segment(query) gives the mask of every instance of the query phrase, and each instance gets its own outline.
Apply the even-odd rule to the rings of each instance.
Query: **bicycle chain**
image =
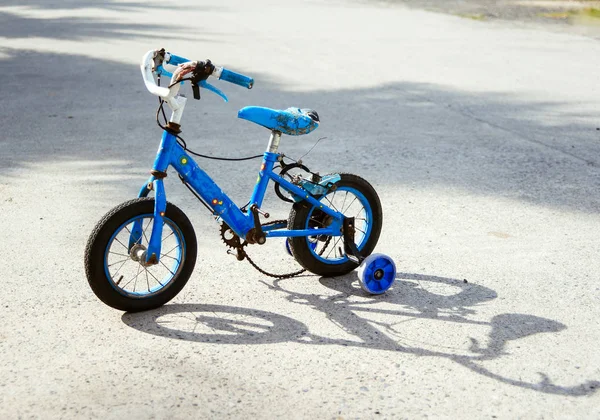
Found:
[[[276,274],[270,273],[261,268],[254,262],[243,248],[248,245],[248,241],[241,242],[239,237],[235,234],[227,224],[223,222],[220,232],[223,242],[229,247],[237,250],[242,259],[246,259],[257,271],[266,276],[278,279],[288,279],[299,275],[307,271],[305,268],[294,272],[283,274]],[[265,226],[283,223],[287,223],[287,220],[277,220],[261,224],[261,226]],[[331,239],[331,235],[327,239],[323,248],[318,255],[321,256],[327,248]],[[231,231],[235,238],[228,239],[224,236],[227,231]],[[234,244],[236,245],[229,245]]]

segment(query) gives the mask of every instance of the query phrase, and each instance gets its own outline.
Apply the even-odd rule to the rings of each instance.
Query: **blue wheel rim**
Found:
[[[122,224],[112,235],[105,250],[104,259],[104,268],[107,279],[113,288],[125,296],[136,298],[144,298],[154,296],[170,286],[182,269],[184,264],[186,247],[183,235],[178,226],[169,218],[164,217],[163,234],[161,244],[161,255],[158,265],[145,267],[132,257],[132,246],[138,246],[139,254],[143,254],[143,247],[147,248],[154,220],[153,213],[135,216]],[[135,223],[140,223],[142,233],[138,240],[130,240],[135,236],[131,233],[134,229]]]
[[[371,206],[365,196],[359,191],[354,188],[345,186],[339,186],[335,191],[324,196],[320,200],[326,205],[335,209],[343,214],[347,217],[355,217],[355,222],[356,230],[355,241],[359,251],[364,248],[371,234],[373,223],[373,214]],[[343,253],[343,241],[342,236],[335,236],[330,239],[329,244],[323,255],[319,255],[326,242],[320,240],[315,243],[315,237],[307,237],[306,240],[313,256],[318,260],[324,263],[334,265],[342,264],[349,261],[347,256]],[[315,226],[310,226],[315,208],[313,207],[309,212],[305,228],[308,229]],[[342,247],[342,253],[340,256],[339,247]]]
[[[388,258],[380,257],[370,262],[364,269],[362,281],[364,286],[370,293],[377,294],[383,293],[389,289],[395,280],[395,266]]]

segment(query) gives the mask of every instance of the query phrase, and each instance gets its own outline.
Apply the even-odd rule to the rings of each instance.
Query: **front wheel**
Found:
[[[380,200],[374,188],[365,180],[357,175],[349,174],[340,174],[340,180],[335,183],[335,189],[318,198],[323,204],[341,213],[346,217],[355,217],[355,233],[354,237],[356,245],[364,258],[370,255],[378,242],[382,226],[382,210]],[[358,264],[351,261],[343,251],[344,245],[343,236],[334,236],[316,235],[318,236],[298,237],[290,238],[289,242],[292,254],[299,264],[309,271],[322,276],[333,276],[345,274],[357,268]],[[324,228],[331,224],[331,217],[306,202],[302,202],[294,204],[288,220],[288,228],[295,230]]]
[[[167,203],[161,241],[161,253],[158,264],[152,265],[146,264],[146,252],[151,235],[154,222],[154,198],[138,198],[119,205],[106,214],[96,226],[87,243],[85,254],[85,268],[88,282],[96,296],[107,305],[120,310],[134,312],[157,308],[174,298],[186,284],[194,268],[197,252],[196,236],[190,221],[182,211],[171,203]]]

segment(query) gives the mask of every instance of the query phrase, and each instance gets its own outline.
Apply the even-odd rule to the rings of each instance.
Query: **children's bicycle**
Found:
[[[192,61],[162,50],[150,50],[142,59],[141,70],[146,88],[160,99],[156,120],[163,130],[161,142],[148,180],[141,188],[137,198],[121,204],[111,210],[98,222],[87,243],[85,254],[86,275],[93,292],[106,304],[116,309],[133,312],[157,308],[174,298],[186,284],[194,268],[197,255],[197,244],[194,229],[188,218],[178,207],[167,201],[164,183],[168,167],[172,166],[183,183],[217,219],[221,225],[220,234],[229,251],[240,261],[246,259],[263,274],[279,278],[293,277],[306,270],[321,276],[339,276],[359,268],[359,281],[365,292],[379,295],[390,288],[395,280],[396,268],[393,260],[384,254],[372,254],[379,238],[382,226],[382,207],[377,193],[367,181],[356,175],[337,173],[322,176],[309,170],[301,161],[294,161],[278,151],[282,134],[303,135],[314,131],[320,124],[318,113],[308,109],[291,108],[279,110],[253,106],[242,108],[238,113],[238,117],[258,124],[272,131],[265,154],[243,159],[263,158],[255,187],[248,204],[239,208],[198,165],[190,155],[209,157],[191,151],[180,136],[180,122],[187,99],[179,93],[180,86],[187,81],[191,82],[194,99],[200,99],[200,88],[214,92],[227,101],[226,94],[207,82],[209,76],[251,89],[254,83],[253,79],[206,61]],[[253,262],[245,250],[248,245],[265,243],[267,238],[285,237],[287,250],[304,269],[283,275],[268,273]],[[288,219],[264,223],[260,219],[270,215],[261,208],[268,185],[272,180],[277,197],[292,204]],[[160,86],[161,76],[171,77],[169,86]],[[166,123],[165,102],[173,113]],[[161,124],[159,116],[162,112],[166,124]]]

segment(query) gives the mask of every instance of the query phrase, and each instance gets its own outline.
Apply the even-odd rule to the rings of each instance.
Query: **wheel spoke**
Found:
[[[131,236],[129,237],[133,236],[133,234],[126,225],[125,228],[129,234]],[[135,244],[140,244],[141,242],[141,237],[137,240],[136,240]]]
[[[335,248],[335,244],[334,247],[331,249],[329,251],[325,257],[325,259],[329,258],[329,257],[331,253]],[[335,256],[334,257],[335,259]]]
[[[148,228],[152,223],[149,219],[147,226],[142,231],[143,236],[148,244],[150,243],[150,242],[146,234],[146,232]],[[143,227],[143,223],[144,219],[142,219],[142,225]]]
[[[148,271],[147,267],[144,267],[146,280],[147,284],[148,292],[150,292],[150,288],[148,275]]]
[[[128,258],[118,261],[108,265],[107,267],[110,267],[115,265],[129,260],[129,256]]]
[[[136,291],[137,279],[141,271],[140,270],[141,266],[142,267],[141,263],[138,267],[138,273],[135,278],[133,289],[133,293],[134,292]]]
[[[169,251],[164,254],[164,256],[168,256],[168,254],[169,254],[180,246],[179,245],[178,243],[176,246]]]
[[[333,247],[333,249],[331,249],[325,258],[328,258],[332,251],[335,250],[334,255],[334,259],[337,254],[337,245],[341,239],[341,237],[338,237],[335,241]]]
[[[114,241],[115,240],[120,244],[126,249],[129,250],[129,247],[125,246],[115,235]]]
[[[138,265],[138,270],[136,275],[120,288],[125,289],[132,281],[136,280],[140,273],[140,270],[141,264]]]
[[[366,210],[364,206],[362,206],[358,212],[356,214],[354,218],[357,219],[365,220],[366,222],[366,219],[364,218],[358,218],[358,214],[359,215],[364,212],[366,216]]]
[[[114,274],[114,275],[111,276],[111,278],[114,282],[114,277],[118,274],[122,267],[126,264],[127,260],[125,260],[122,264],[117,270]]]
[[[175,275],[175,273],[173,273],[162,261],[158,261],[173,275]]]
[[[345,211],[348,210],[351,206],[358,198],[356,195],[353,200],[350,203],[346,209],[346,210],[342,210],[342,214],[345,214]]]
[[[175,231],[173,230],[172,229],[171,233],[161,240],[163,241],[163,242],[169,238],[170,236],[174,235]]]
[[[339,212],[339,211],[332,202],[327,196],[324,196],[324,200],[325,198],[330,204],[332,208]]]
[[[123,254],[112,251],[110,251],[108,252],[116,255],[123,256],[128,258],[131,256],[127,254]]]
[[[179,261],[179,259],[169,255],[162,254],[161,257],[162,258],[167,257],[172,259],[176,261]]]
[[[348,191],[346,191],[346,194],[345,194],[343,202],[341,207],[344,208],[345,203],[348,195]]]
[[[138,278],[142,271],[141,269],[146,267],[141,266],[143,265],[141,264],[139,264],[138,268],[138,272],[135,278],[133,290],[134,293],[136,291],[137,281]]]
[[[158,278],[152,274],[153,273],[148,270],[147,272],[163,287],[164,287],[164,284],[159,281],[161,280],[158,280]]]

